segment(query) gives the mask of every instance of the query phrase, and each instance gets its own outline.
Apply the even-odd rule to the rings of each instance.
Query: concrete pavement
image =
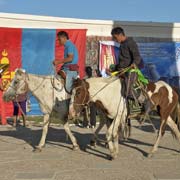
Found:
[[[100,144],[93,150],[88,144],[91,137],[91,130],[73,126],[72,129],[82,149],[78,151],[72,151],[72,145],[66,138],[66,136],[62,126],[54,126],[49,129],[46,146],[41,153],[36,153],[32,152],[33,146],[38,144],[41,134],[42,127],[31,125],[27,128],[23,128],[22,126],[15,128],[9,125],[5,126],[0,126],[0,180],[154,180],[158,179],[164,180],[170,179],[175,180],[180,179],[180,153],[178,152],[180,146],[176,140],[171,135],[170,131],[166,131],[166,135],[162,138],[158,152],[151,158],[146,158],[147,154],[155,141],[156,135],[152,131],[152,127],[146,123],[140,130],[138,127],[138,123],[134,119],[133,123],[132,136],[128,142],[121,142],[119,146],[120,150],[117,160],[110,161],[106,158],[109,152],[104,146],[104,144]],[[101,138],[105,138],[105,127],[100,136]]]

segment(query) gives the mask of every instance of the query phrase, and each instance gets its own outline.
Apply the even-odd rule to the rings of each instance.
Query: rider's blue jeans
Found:
[[[66,82],[65,87],[68,92],[71,93],[72,90],[73,80],[77,78],[78,74],[77,71],[75,71],[65,70],[66,74]]]

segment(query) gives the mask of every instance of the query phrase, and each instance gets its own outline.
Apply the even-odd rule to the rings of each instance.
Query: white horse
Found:
[[[88,105],[91,102],[95,103],[97,107],[99,107],[109,118],[113,119],[112,123],[109,127],[106,134],[107,139],[109,147],[111,157],[114,158],[117,156],[118,150],[118,128],[125,129],[125,123],[127,116],[127,110],[126,101],[121,92],[122,88],[121,86],[120,79],[116,77],[112,77],[110,78],[91,78],[86,80],[82,80],[78,79],[75,82],[70,104],[69,113],[71,117],[75,117],[82,109],[84,105]],[[146,87],[146,91],[149,99],[153,105],[153,106],[157,107],[161,122],[160,129],[155,143],[152,149],[149,154],[151,157],[155,151],[156,153],[161,138],[164,134],[166,125],[168,125],[171,129],[178,141],[180,142],[180,132],[178,128],[180,123],[179,111],[178,94],[166,83],[162,81],[159,81],[155,83],[149,82]],[[177,119],[176,124],[174,121]]]
[[[73,149],[78,149],[79,147],[77,143],[76,139],[70,130],[67,115],[68,117],[68,112],[70,97],[66,92],[63,84],[62,79],[58,80],[51,76],[43,76],[31,74],[26,73],[25,70],[21,69],[16,69],[14,78],[11,83],[10,85],[4,94],[3,97],[5,101],[11,101],[19,94],[21,94],[29,91],[30,92],[32,93],[34,97],[38,100],[41,110],[44,114],[44,124],[41,139],[38,146],[36,146],[36,150],[37,150],[41,151],[43,146],[45,145],[45,142],[48,131],[48,127],[50,123],[50,122],[49,118],[52,112],[58,113],[59,119],[63,120],[64,128],[66,132],[69,136],[71,140],[73,145]]]
[[[84,106],[90,102],[94,102],[97,108],[102,110],[103,112],[108,118],[113,119],[112,123],[108,126],[106,134],[106,137],[108,145],[110,152],[110,158],[112,159],[116,158],[118,153],[119,147],[119,137],[118,139],[119,133],[118,132],[120,125],[123,130],[124,128],[126,123],[127,113],[127,109],[126,102],[125,98],[121,95],[122,85],[121,87],[120,79],[116,77],[111,77],[113,78],[91,78],[86,80],[86,81],[78,79],[74,82],[74,86],[71,98],[69,113],[70,117],[74,118],[82,109]],[[103,122],[102,125],[103,127]]]

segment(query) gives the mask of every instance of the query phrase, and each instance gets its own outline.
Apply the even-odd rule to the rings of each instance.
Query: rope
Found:
[[[119,80],[119,78],[115,79],[112,81],[106,84],[101,88],[93,95],[92,95],[86,103],[84,103],[85,98],[86,100],[86,95],[83,99],[83,102],[82,103],[78,103],[72,102],[71,104],[79,105],[80,106],[84,105],[88,105],[93,97],[94,97],[109,85],[117,80]],[[79,86],[75,88],[76,90],[82,87],[82,86]],[[83,87],[86,93],[86,89],[83,83],[83,86]],[[88,93],[84,94],[87,95],[87,94]]]

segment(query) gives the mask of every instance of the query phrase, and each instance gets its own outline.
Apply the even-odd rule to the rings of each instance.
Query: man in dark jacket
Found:
[[[113,40],[119,43],[120,43],[119,62],[119,63],[117,66],[118,69],[121,70],[129,67],[133,68],[135,67],[139,67],[141,63],[141,59],[142,60],[139,52],[138,47],[135,41],[131,38],[126,36],[123,29],[120,27],[116,27],[112,29],[111,33]],[[137,77],[136,73],[128,71],[127,73],[126,71],[126,76],[125,80],[127,89],[127,94],[126,94],[130,99],[132,96],[132,87]]]

